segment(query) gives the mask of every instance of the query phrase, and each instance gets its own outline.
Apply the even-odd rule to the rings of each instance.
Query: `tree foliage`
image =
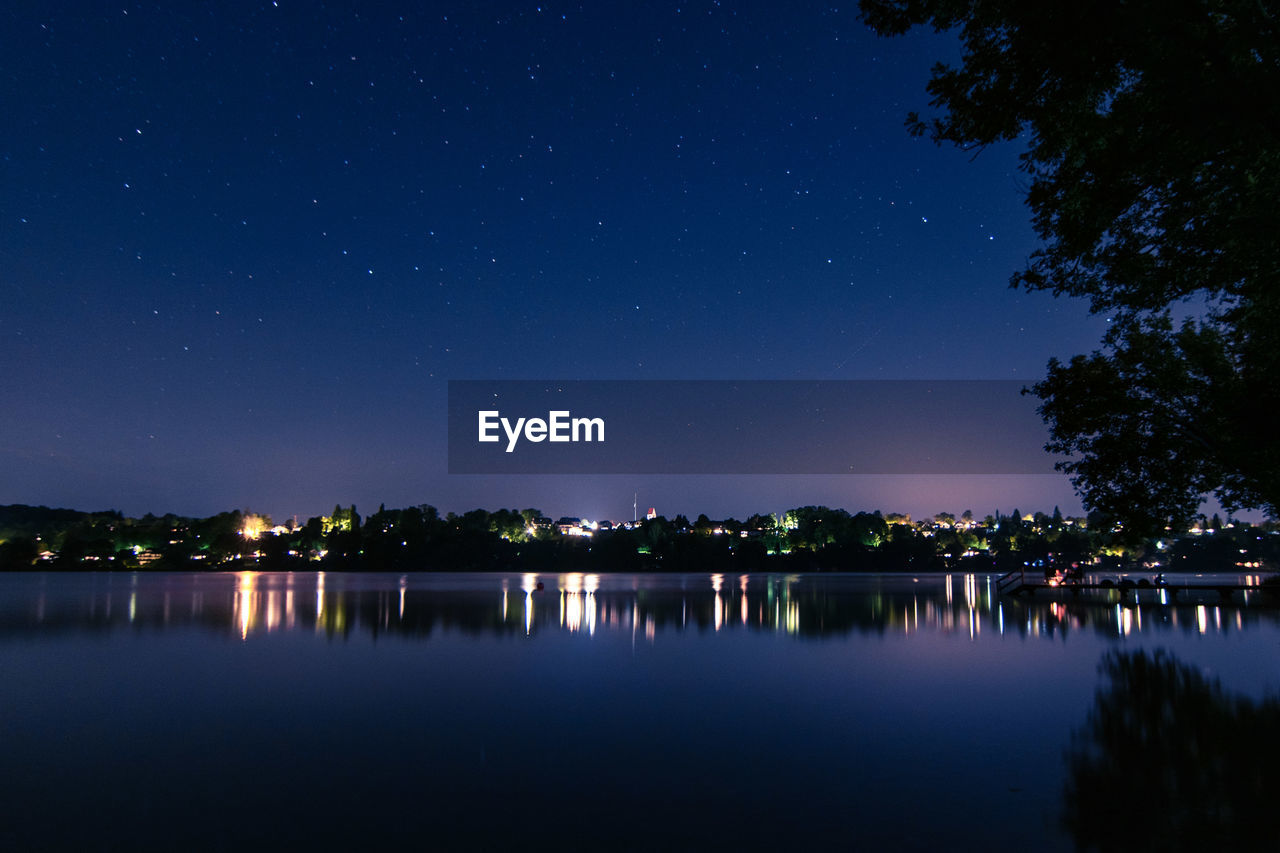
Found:
[[[1067,456],[1057,467],[1070,473],[1087,506],[1121,517],[1136,530],[1152,530],[1193,517],[1204,495],[1213,492],[1227,508],[1261,507],[1274,517],[1280,507],[1280,435],[1265,422],[1280,406],[1275,381],[1280,350],[1280,260],[1273,207],[1280,196],[1280,6],[1269,0],[1142,0],[1126,3],[994,0],[861,0],[863,18],[882,35],[897,35],[919,25],[959,32],[964,51],[959,66],[935,65],[928,89],[939,115],[907,117],[910,132],[977,151],[999,141],[1021,140],[1033,226],[1044,244],[1012,278],[1013,286],[1084,298],[1113,321],[1099,351],[1050,364],[1046,378],[1032,387],[1051,432],[1048,449]]]

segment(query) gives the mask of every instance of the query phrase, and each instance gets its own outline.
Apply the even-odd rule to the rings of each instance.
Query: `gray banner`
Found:
[[[449,380],[449,473],[464,474],[1052,474],[1052,459],[1043,449],[1047,431],[1035,410],[1037,399],[1021,394],[1023,382],[996,380],[852,380],[848,381],[596,380],[548,381],[522,380]]]

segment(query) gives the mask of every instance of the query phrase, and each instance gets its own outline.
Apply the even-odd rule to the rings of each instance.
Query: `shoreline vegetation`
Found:
[[[267,516],[236,510],[201,519],[174,515],[127,517],[116,511],[89,512],[22,505],[0,506],[0,570],[143,571],[321,570],[326,571],[593,571],[597,572],[774,571],[1046,571],[1083,567],[1093,570],[1206,571],[1273,571],[1280,562],[1280,524],[1270,521],[1260,524],[1200,516],[1187,531],[1168,531],[1161,539],[1135,539],[1105,516],[1068,518],[1059,513],[996,513],[979,519],[967,510],[958,516],[944,512],[918,519],[900,513],[860,512],[811,505],[772,515],[753,515],[745,520],[657,516],[633,522],[592,521],[566,517],[553,521],[536,509],[441,513],[427,504],[401,509],[380,508],[366,518],[353,507],[336,506],[332,514],[277,525]]]

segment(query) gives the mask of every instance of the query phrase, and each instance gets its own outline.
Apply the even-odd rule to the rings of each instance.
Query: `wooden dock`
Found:
[[[1141,592],[1166,592],[1175,603],[1180,594],[1216,594],[1224,600],[1229,600],[1235,592],[1274,592],[1277,588],[1265,586],[1261,583],[1251,584],[1227,583],[1206,583],[1156,584],[1148,581],[1134,582],[1127,579],[1083,582],[1073,581],[1063,581],[1053,584],[1022,571],[1011,571],[997,578],[997,593],[1002,596],[1033,596],[1040,591],[1049,591],[1057,594],[1070,593],[1075,596],[1085,591],[1118,591],[1122,598]]]

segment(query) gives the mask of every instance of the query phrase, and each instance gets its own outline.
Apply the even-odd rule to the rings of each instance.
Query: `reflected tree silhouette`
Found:
[[[1081,850],[1120,851],[1147,850],[1274,849],[1279,828],[1274,811],[1280,784],[1280,701],[1270,696],[1260,702],[1227,693],[1216,679],[1211,679],[1162,650],[1152,653],[1111,651],[1104,656],[1098,668],[1104,680],[1084,728],[1074,732],[1068,753],[1063,822]]]

